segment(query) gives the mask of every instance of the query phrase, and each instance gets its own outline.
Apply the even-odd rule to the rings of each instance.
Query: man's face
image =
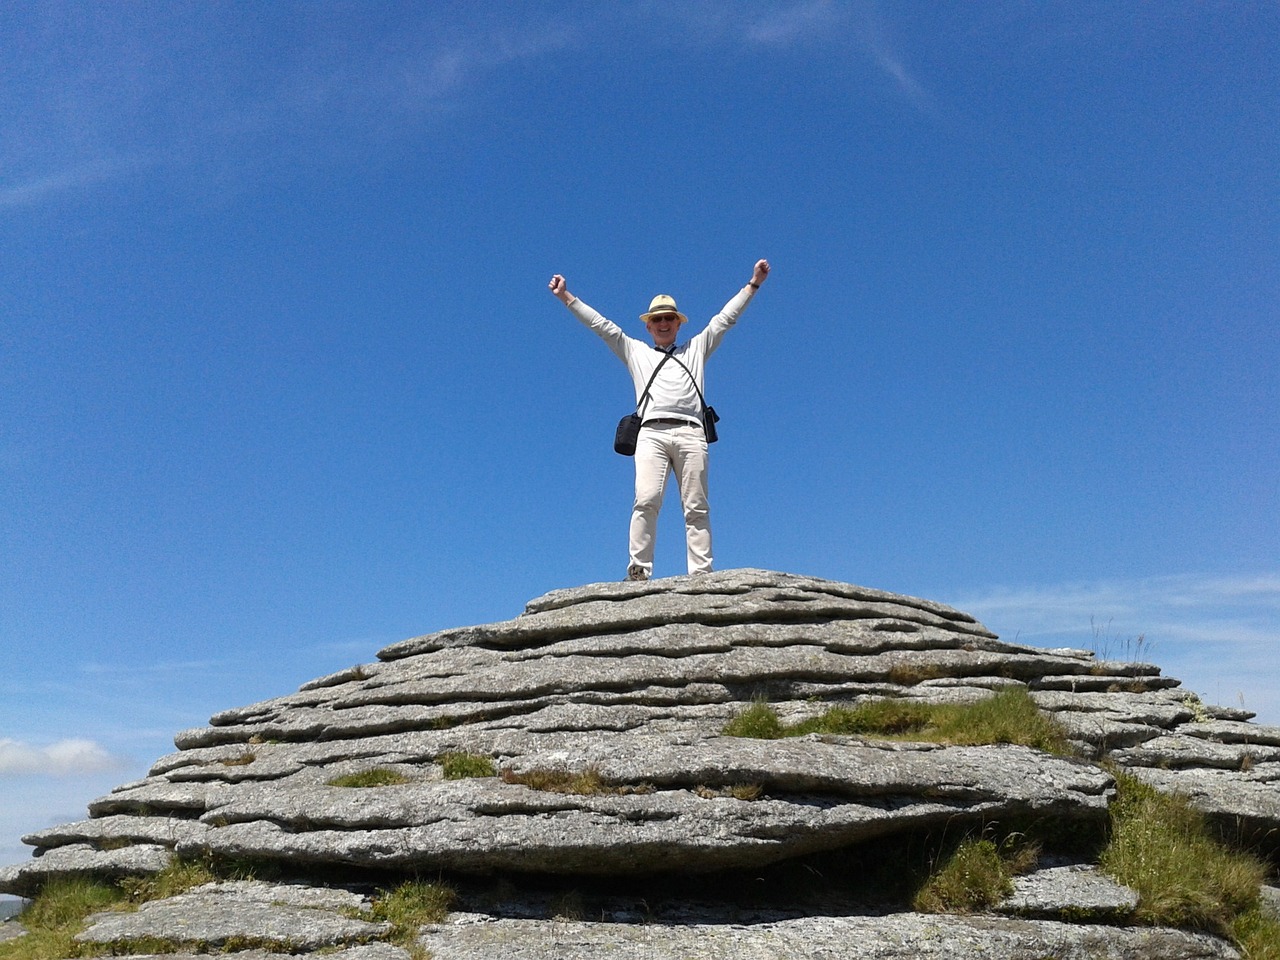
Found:
[[[675,341],[679,329],[680,323],[678,316],[674,312],[654,315],[646,322],[646,326],[653,340],[656,347],[663,348],[671,346]]]

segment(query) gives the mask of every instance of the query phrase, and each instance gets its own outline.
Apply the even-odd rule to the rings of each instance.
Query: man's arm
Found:
[[[770,272],[770,266],[767,260],[761,259],[754,264],[751,280],[739,290],[711,320],[705,329],[695,337],[693,341],[701,341],[706,356],[710,356],[718,347],[725,334],[735,323]]]
[[[550,292],[565,304],[578,320],[603,339],[614,353],[626,364],[627,360],[626,342],[629,339],[619,327],[569,292],[564,276],[556,273],[548,284]]]

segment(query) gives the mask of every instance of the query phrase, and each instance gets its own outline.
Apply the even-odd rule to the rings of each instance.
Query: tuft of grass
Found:
[[[693,792],[702,799],[730,798],[745,801],[753,801],[759,799],[763,793],[763,785],[756,783],[738,783],[715,788],[704,785],[698,785]]]
[[[732,718],[723,728],[722,733],[727,736],[760,739],[776,739],[784,736],[783,726],[775,710],[768,704],[762,701],[756,701]]]
[[[83,927],[85,919],[95,913],[113,909],[123,909],[126,905],[126,894],[114,885],[81,877],[49,881],[17,918],[27,931],[26,935],[0,944],[0,957],[4,960],[49,960],[82,956],[86,948],[74,942],[73,938]]]
[[[858,735],[963,745],[1009,743],[1025,745],[1059,755],[1069,755],[1073,752],[1062,729],[1040,709],[1025,688],[1019,686],[1002,689],[989,698],[970,704],[935,704],[896,698],[866,701],[853,707],[833,707],[822,714],[796,724],[784,725],[769,705],[757,702],[724,725],[723,735],[769,739],[810,734]]]
[[[371,919],[390,923],[393,929],[389,941],[409,949],[416,939],[422,925],[444,922],[456,898],[456,892],[446,885],[421,881],[411,881],[400,885],[376,898],[369,913]]]
[[[889,671],[888,678],[890,682],[903,686],[914,686],[926,680],[935,679],[948,676],[948,672],[940,665],[924,663],[899,663],[892,666]]]
[[[410,782],[410,778],[398,771],[386,768],[374,768],[364,771],[336,777],[327,781],[327,786],[350,788],[364,788],[386,786],[402,785]]]
[[[1231,923],[1231,936],[1247,960],[1280,960],[1280,918],[1268,914],[1260,907],[1254,907],[1236,916]]]
[[[222,759],[221,764],[228,767],[248,765],[252,763],[256,760],[256,756],[253,752],[245,751],[235,756]]]
[[[816,717],[787,728],[787,735],[804,735],[810,733],[841,735],[860,734],[882,736],[904,736],[922,731],[928,727],[938,708],[918,701],[892,698],[866,701],[853,707],[833,707]]]
[[[171,862],[165,869],[154,875],[125,877],[117,881],[118,886],[133,904],[173,897],[199,886],[219,880],[220,876],[205,862],[194,860],[179,859]]]
[[[553,897],[548,906],[548,912],[552,920],[567,921],[580,921],[586,918],[586,902],[582,894],[576,888],[563,892]]]
[[[1111,806],[1112,836],[1099,861],[1103,869],[1120,882],[1134,888],[1141,898],[1134,918],[1141,923],[1205,930],[1231,938],[1271,936],[1273,957],[1280,949],[1279,924],[1268,925],[1260,907],[1259,888],[1267,876],[1268,866],[1252,856],[1226,848],[1211,836],[1204,817],[1181,796],[1162,793],[1126,773],[1117,773],[1117,798]],[[1259,947],[1245,953],[1252,960],[1258,952]]]
[[[491,777],[497,773],[493,760],[489,756],[457,752],[452,752],[441,755],[438,760],[442,768],[445,779],[450,780]]]
[[[1111,619],[1107,621],[1105,628],[1100,625],[1091,617],[1092,642],[1090,648],[1097,659],[1104,661],[1143,662],[1154,642],[1147,640],[1145,634],[1121,639],[1111,632]]]
[[[653,788],[650,784],[628,785],[606,785],[594,767],[579,772],[538,768],[519,774],[508,768],[501,772],[500,777],[506,783],[523,785],[535,790],[576,795],[624,795],[653,793]]]
[[[913,907],[920,912],[933,913],[973,913],[992,907],[1013,893],[1011,871],[994,841],[984,838],[967,838],[958,845],[952,855],[932,873],[913,899]]]
[[[969,704],[951,704],[939,706],[932,723],[936,739],[943,742],[961,745],[1000,743],[1020,744],[1058,755],[1069,755],[1073,752],[1062,729],[1048,715],[1041,711],[1026,689],[1021,686],[1001,689],[992,697]]]

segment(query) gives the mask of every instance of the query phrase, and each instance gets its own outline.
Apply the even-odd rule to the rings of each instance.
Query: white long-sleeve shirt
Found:
[[[726,332],[734,325],[755,292],[749,284],[745,286],[713,317],[702,331],[688,341],[672,348],[673,358],[663,365],[651,387],[648,401],[640,412],[642,420],[665,419],[683,419],[701,425],[702,414],[697,392],[690,378],[690,372],[705,396],[705,365],[708,358],[718,347]],[[651,343],[628,336],[621,328],[576,297],[567,306],[582,323],[595,332],[626,365],[633,381],[637,405],[657,365],[663,360],[664,351]],[[689,374],[675,362],[678,358],[688,368]]]

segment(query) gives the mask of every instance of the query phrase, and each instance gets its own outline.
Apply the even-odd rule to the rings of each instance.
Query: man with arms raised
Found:
[[[688,573],[711,572],[712,557],[707,478],[708,456],[703,403],[705,364],[769,274],[769,263],[762,259],[755,264],[751,279],[698,334],[681,345],[676,343],[679,328],[688,320],[669,295],[654,296],[648,312],[641,315],[653,344],[628,336],[621,328],[568,292],[564,276],[555,274],[548,288],[585,325],[602,338],[627,367],[633,380],[638,405],[648,386],[649,394],[640,410],[642,422],[635,453],[635,497],[630,525],[628,580],[648,580],[652,573],[656,527],[668,472],[675,474],[685,516]]]

